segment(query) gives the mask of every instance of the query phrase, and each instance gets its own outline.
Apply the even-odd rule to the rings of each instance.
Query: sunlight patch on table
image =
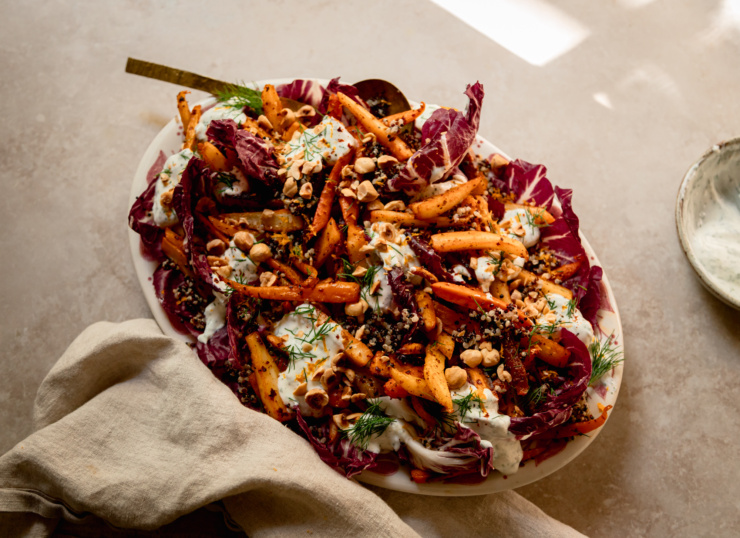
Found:
[[[589,29],[572,17],[561,10],[542,0],[430,0],[522,59],[535,66],[543,66],[573,49],[590,35]]]

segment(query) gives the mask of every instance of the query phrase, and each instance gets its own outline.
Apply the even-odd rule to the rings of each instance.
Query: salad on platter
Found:
[[[323,461],[347,476],[395,473],[400,467],[417,484],[448,483],[476,484],[494,476],[512,476],[526,465],[538,465],[564,451],[583,436],[593,436],[605,422],[618,390],[622,359],[618,317],[600,268],[581,237],[569,190],[551,185],[544,166],[505,157],[477,134],[484,94],[481,83],[466,87],[467,110],[421,104],[391,114],[391,94],[334,79],[324,85],[311,79],[258,87],[232,86],[214,98],[191,108],[184,90],[177,95],[179,152],[159,152],[130,211],[129,226],[140,236],[141,252],[156,267],[150,276],[156,298],[172,326],[189,336],[196,354],[244,405],[279,420],[309,441]]]

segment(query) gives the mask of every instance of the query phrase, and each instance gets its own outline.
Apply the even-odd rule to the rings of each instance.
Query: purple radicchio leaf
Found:
[[[399,174],[390,180],[388,186],[391,191],[403,190],[410,194],[418,192],[428,185],[442,180],[460,164],[474,141],[478,130],[482,101],[484,94],[482,85],[477,82],[473,85],[467,87],[465,93],[469,99],[466,115],[456,110],[442,108],[435,111],[422,127],[422,147],[410,157]]]
[[[400,461],[411,465],[416,468],[426,470],[436,474],[430,480],[447,480],[462,476],[473,474],[485,477],[494,469],[493,464],[494,453],[491,447],[482,447],[479,435],[472,430],[457,424],[457,429],[453,437],[441,437],[437,439],[428,447],[415,440],[407,441],[398,453]]]
[[[315,80],[297,79],[288,84],[284,84],[276,86],[276,91],[280,97],[289,99],[310,105],[318,110],[328,91],[320,84]]]
[[[366,450],[362,450],[353,444],[345,436],[338,436],[333,442],[329,440],[329,426],[330,416],[310,427],[299,411],[296,415],[298,425],[304,436],[311,444],[321,459],[335,470],[349,478],[360,473],[365,470],[370,470],[375,467],[377,454]]]
[[[488,209],[492,216],[496,221],[500,221],[504,216],[506,211],[504,203],[496,199],[489,195],[486,195],[487,199],[487,203]]]
[[[515,203],[531,203],[549,210],[554,200],[554,191],[551,183],[546,176],[547,171],[545,166],[532,164],[518,159],[509,163],[504,170],[503,179],[507,186],[507,189],[517,195]]]
[[[354,86],[340,83],[339,81],[340,77],[333,78],[327,86],[325,93],[318,108],[318,112],[322,114],[326,114],[328,110],[328,105],[330,96],[340,92],[346,95],[355,101],[366,107],[366,105],[359,96],[359,92]]]
[[[239,128],[232,119],[212,121],[206,133],[208,138],[221,148],[226,147],[233,148],[236,152],[240,167],[245,176],[256,180],[274,190],[279,183],[277,174],[279,167],[273,153],[273,146],[267,142],[247,131]]]
[[[422,266],[436,276],[440,280],[452,283],[456,282],[453,276],[444,268],[442,258],[430,246],[427,242],[415,237],[409,237],[408,242],[410,246],[420,261]]]
[[[568,365],[569,379],[559,387],[555,389],[555,394],[548,395],[546,401],[538,407],[538,411],[531,416],[521,417],[512,417],[508,430],[520,439],[528,437],[535,438],[540,435],[545,434],[568,420],[572,414],[573,406],[577,403],[588,386],[592,370],[591,359],[588,349],[573,333],[563,328],[561,332],[561,344],[571,353]]]
[[[555,187],[555,192],[561,204],[561,213],[551,225],[541,229],[541,242],[554,253],[561,263],[567,263],[580,262],[581,264],[575,274],[566,280],[562,284],[573,292],[577,306],[588,320],[595,326],[596,314],[601,306],[601,296],[600,283],[603,273],[600,267],[591,267],[579,236],[579,220],[572,208],[572,190]],[[584,304],[584,297],[589,297]],[[582,308],[585,304],[586,312]]]
[[[586,319],[591,323],[593,327],[597,327],[597,317],[598,311],[602,308],[611,309],[607,298],[605,301],[605,295],[602,284],[603,272],[602,268],[598,266],[592,266],[589,273],[587,286],[585,291],[579,287],[580,296],[576,295],[578,308]]]
[[[212,372],[217,378],[229,386],[230,389],[238,395],[238,387],[236,383],[228,382],[226,378],[233,365],[232,352],[228,331],[226,326],[219,328],[208,340],[207,343],[196,341],[195,349],[200,359]]]
[[[154,273],[152,279],[156,297],[164,310],[173,326],[181,332],[197,337],[202,331],[194,326],[191,321],[193,317],[199,313],[200,309],[191,301],[182,301],[178,300],[192,284],[174,264],[160,264]]]
[[[408,321],[409,329],[405,332],[401,345],[406,344],[412,340],[420,329],[421,322],[418,305],[414,296],[414,288],[406,279],[403,269],[399,267],[393,267],[386,275],[393,295],[393,299],[400,309],[408,312],[409,319],[416,313],[417,322]]]
[[[199,281],[203,282],[210,287],[214,286],[212,274],[203,242],[194,241],[197,231],[197,224],[194,214],[196,202],[204,195],[209,180],[210,174],[202,159],[193,158],[188,163],[183,173],[179,184],[175,187],[173,197],[173,206],[185,233],[184,247],[189,254],[191,265]]]
[[[164,231],[154,222],[152,214],[157,178],[166,161],[166,155],[161,151],[147,174],[147,187],[143,193],[137,197],[130,210],[128,221],[130,228],[140,235],[142,246],[145,253],[155,260],[160,261],[165,257],[161,249],[161,242]]]

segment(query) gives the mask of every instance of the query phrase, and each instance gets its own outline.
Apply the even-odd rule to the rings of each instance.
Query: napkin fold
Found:
[[[0,534],[49,536],[60,518],[74,522],[92,514],[119,528],[155,529],[203,506],[221,500],[229,515],[250,537],[306,535],[327,536],[475,536],[570,537],[583,535],[551,518],[515,492],[463,498],[428,497],[366,487],[333,471],[320,460],[308,443],[271,418],[243,407],[228,388],[215,378],[186,344],[163,335],[153,320],[134,320],[118,324],[103,322],[90,326],[69,347],[39,387],[34,412],[37,431],[0,458],[0,530]]]

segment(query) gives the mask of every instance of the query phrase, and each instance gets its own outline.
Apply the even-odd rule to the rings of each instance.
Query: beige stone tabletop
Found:
[[[28,0],[0,3],[0,91],[4,145],[0,153],[0,268],[0,454],[31,433],[32,404],[38,385],[65,348],[84,327],[96,321],[150,317],[129,254],[126,218],[132,177],[146,145],[174,114],[175,86],[123,73],[128,55],[232,81],[285,77],[341,77],[348,82],[375,77],[391,80],[413,99],[462,107],[464,85],[480,80],[486,89],[480,133],[511,155],[547,165],[552,182],[575,190],[574,203],[583,229],[608,274],[621,312],[626,344],[625,373],[619,400],[604,431],[582,455],[557,473],[518,491],[549,514],[592,536],[733,536],[740,527],[740,417],[737,393],[740,382],[740,315],[705,292],[683,256],[675,231],[674,210],[678,185],[689,165],[714,143],[740,135],[740,8],[738,0],[509,0],[470,2],[491,11],[473,18],[484,27],[477,31],[429,0],[358,2],[299,1],[145,2],[136,0],[57,2]]]

